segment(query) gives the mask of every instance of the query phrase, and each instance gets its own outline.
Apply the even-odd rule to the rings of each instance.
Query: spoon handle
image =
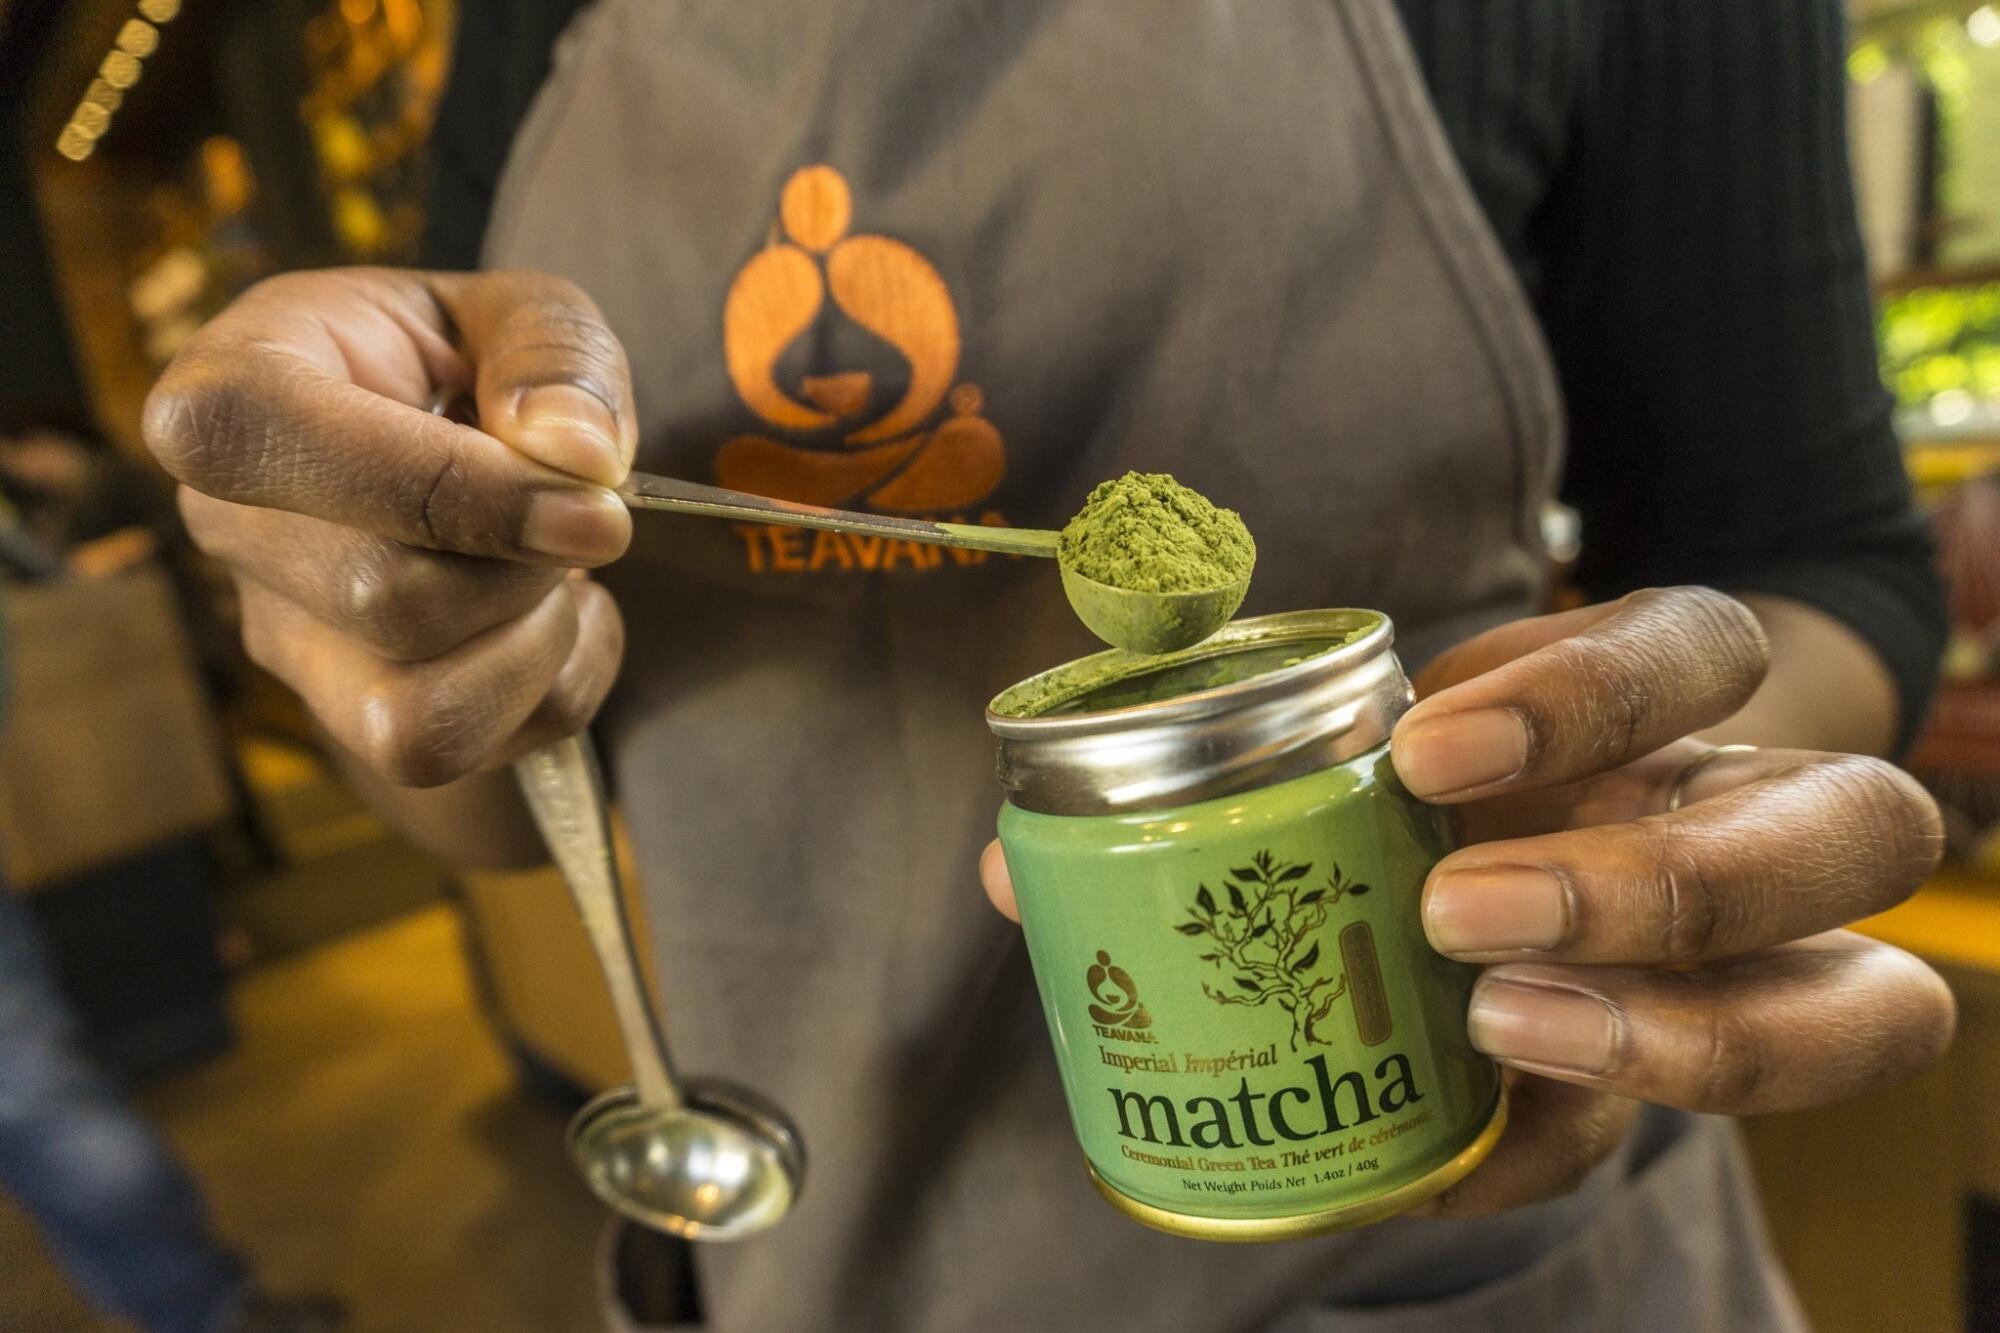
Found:
[[[1059,535],[1056,531],[948,523],[840,510],[775,499],[643,472],[631,472],[617,493],[628,507],[836,531],[1009,555],[1056,558]],[[429,411],[474,426],[477,414],[468,397],[440,390],[431,400]]]
[[[837,531],[1003,554],[1054,558],[1057,554],[1057,531],[946,523],[825,508],[733,491],[668,477],[633,472],[618,492],[630,507]]]
[[[515,762],[515,772],[534,819],[568,887],[606,980],[641,1104],[662,1109],[678,1109],[682,1102],[655,1009],[650,1006],[623,895],[597,755],[587,735],[578,735],[531,752]]]

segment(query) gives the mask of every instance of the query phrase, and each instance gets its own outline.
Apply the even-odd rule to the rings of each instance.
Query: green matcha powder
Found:
[[[1256,554],[1253,540],[1237,512],[1219,507],[1166,474],[1132,473],[1097,486],[1077,516],[1061,531],[1059,551],[1064,565],[1095,582],[1138,593],[1170,593],[1204,591],[1250,578]]]

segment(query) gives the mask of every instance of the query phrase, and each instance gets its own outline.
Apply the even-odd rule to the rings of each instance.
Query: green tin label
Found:
[[[1403,793],[1381,748],[1346,765],[1272,787],[1164,812],[1072,819],[1004,809],[1000,831],[1073,1119],[1085,1153],[1102,1179],[1131,1200],[1189,1218],[1285,1219],[1343,1210],[1392,1193],[1434,1172],[1472,1144],[1495,1114],[1498,1070],[1468,1045],[1464,1018],[1476,969],[1439,957],[1422,936],[1418,900],[1425,874],[1449,845],[1446,817]]]

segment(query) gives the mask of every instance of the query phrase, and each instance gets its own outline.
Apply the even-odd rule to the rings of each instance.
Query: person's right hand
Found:
[[[295,689],[335,740],[371,769],[400,786],[435,786],[584,727],[610,688],[623,650],[623,627],[609,595],[580,572],[620,556],[631,536],[627,509],[609,489],[625,476],[636,442],[636,420],[625,354],[592,302],[569,282],[535,273],[439,274],[351,268],[278,277],[251,289],[187,343],[151,394],[144,417],[148,447],[181,483],[181,508],[196,543],[230,568],[241,596],[245,644],[251,658]],[[439,394],[474,394],[482,428],[459,425],[427,410]]]

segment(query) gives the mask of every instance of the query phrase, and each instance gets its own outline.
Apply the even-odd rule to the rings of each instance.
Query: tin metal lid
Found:
[[[1164,809],[1262,787],[1344,762],[1381,745],[1411,701],[1410,685],[1392,651],[1393,625],[1382,614],[1355,609],[1282,614],[1237,622],[1196,647],[1158,658],[1115,650],[1069,663],[1006,690],[990,704],[986,720],[998,739],[998,774],[1012,804],[1039,814],[1100,815]]]

